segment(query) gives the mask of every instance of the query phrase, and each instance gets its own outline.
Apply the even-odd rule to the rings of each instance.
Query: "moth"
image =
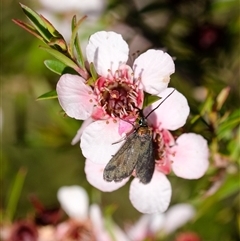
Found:
[[[153,133],[152,129],[148,125],[147,119],[153,112],[155,110],[176,90],[174,89],[168,96],[164,98],[162,102],[155,108],[148,113],[145,118],[143,110],[139,109],[139,117],[137,122],[134,126],[134,130],[128,135],[125,142],[118,151],[112,158],[106,166],[104,170],[103,175],[104,180],[109,182],[113,181],[118,182],[128,177],[135,171],[135,175],[144,185],[150,182],[154,173],[156,152],[154,147],[155,145],[153,137]]]

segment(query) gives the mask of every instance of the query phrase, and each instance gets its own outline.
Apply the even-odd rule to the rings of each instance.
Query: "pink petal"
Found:
[[[93,122],[93,119],[91,118],[89,118],[83,122],[81,126],[77,132],[77,133],[73,139],[71,143],[73,145],[74,145],[78,142],[79,142],[83,132],[86,127]]]
[[[172,164],[172,169],[177,176],[188,179],[197,179],[203,176],[207,169],[208,169],[209,163],[208,159],[209,155],[207,141],[200,135],[192,133],[182,134],[176,141],[176,145],[171,148],[172,152],[176,154],[172,158],[173,163]]]
[[[141,241],[148,237],[147,235],[151,235],[154,236],[162,229],[165,219],[165,214],[161,213],[154,213],[152,214],[146,214],[142,215],[136,223],[129,229],[127,233],[131,240],[137,241]]]
[[[84,120],[91,116],[93,109],[94,106],[96,102],[92,90],[89,86],[84,83],[84,79],[81,77],[76,75],[66,74],[62,76],[61,76],[57,84],[56,90],[58,95],[59,102],[61,106],[68,116],[72,117],[72,118]]]
[[[164,157],[159,160],[156,160],[156,164],[155,168],[159,171],[160,171],[166,175],[170,173],[172,169],[171,166],[171,160],[167,154]],[[171,133],[168,130],[164,129],[161,132],[163,140],[166,146],[170,147],[174,145],[175,145],[175,140]]]
[[[131,200],[133,206],[140,212],[145,213],[150,213],[163,212],[168,208],[170,201],[171,195],[172,189],[171,191],[171,186],[169,181],[164,174],[160,173],[162,172],[155,171],[151,181],[149,184],[143,184],[138,181],[140,180],[136,178],[135,177],[130,186],[130,202]]]
[[[148,233],[149,233],[149,224],[151,220],[151,215],[145,214],[143,215],[142,215],[136,223],[128,230],[127,231],[128,236],[132,239],[131,240],[137,241],[141,241],[145,239],[143,238],[146,238]]]
[[[154,95],[157,95],[167,87],[170,80],[170,75],[175,72],[175,66],[173,61],[170,55],[167,54],[160,50],[155,50],[151,49],[144,53],[139,56],[134,62],[133,69],[134,67],[134,74],[135,78],[136,78],[140,77],[144,88],[144,91]]]
[[[93,229],[96,239],[96,241],[100,241],[102,240],[107,241],[111,241],[111,239],[104,226],[104,221],[100,208],[97,204],[92,204],[90,207],[89,214],[92,224]]]
[[[118,133],[118,123],[115,123],[112,119],[108,119],[110,120],[96,121],[87,126],[82,134],[80,146],[82,150],[83,155],[88,159],[98,164],[107,164],[112,157],[118,150],[123,143],[123,142],[116,143],[122,138]]]
[[[150,222],[151,220],[149,227],[150,232],[154,234],[158,233],[162,228],[164,224],[165,220],[165,213],[153,213],[155,214],[151,214],[151,218]]]
[[[119,123],[119,130],[118,130],[120,135],[121,135],[131,132],[133,129],[133,124],[135,123],[135,119],[129,119],[128,122],[124,120],[120,120]]]
[[[104,218],[98,205],[94,204],[90,206],[90,218],[92,222],[92,224],[96,239],[96,241],[130,241],[127,237],[125,233],[121,230],[122,229],[111,220],[108,226],[107,228],[106,225],[105,226],[107,220],[104,220]]]
[[[168,234],[172,233],[176,230],[184,225],[190,220],[194,217],[196,211],[195,210],[192,205],[183,203],[181,204],[177,204],[169,208],[169,209],[166,213],[165,219],[164,226],[163,228],[165,233]]]
[[[87,159],[86,160],[85,165],[85,169],[86,177],[89,183],[96,188],[104,192],[111,192],[116,190],[125,185],[129,178],[127,178],[123,180],[120,182],[108,182],[103,179],[103,171],[106,165],[102,164],[97,164]]]
[[[172,130],[175,130],[181,127],[185,124],[190,111],[187,100],[186,99],[181,93],[176,90],[163,102],[164,98],[166,98],[173,90],[173,88],[168,88],[162,92],[157,96],[161,97],[161,100],[155,102],[151,105],[144,109],[144,114],[147,115],[152,110],[155,108],[162,102],[162,103],[148,118],[149,124],[155,127],[156,128]]]
[[[94,34],[90,37],[89,42],[86,48],[86,55],[89,63],[93,63],[97,73],[101,76],[107,77],[110,69],[114,74],[118,67],[122,64],[127,62],[128,56],[129,51],[127,43],[123,39],[121,35],[114,32],[109,32],[101,31]]]

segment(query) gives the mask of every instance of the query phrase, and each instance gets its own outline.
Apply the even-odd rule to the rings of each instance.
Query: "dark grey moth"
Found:
[[[118,182],[128,177],[135,171],[135,176],[144,184],[148,184],[151,180],[154,172],[155,166],[155,159],[156,155],[155,148],[155,144],[153,138],[153,131],[148,125],[147,121],[147,117],[155,110],[173,93],[175,88],[157,107],[150,111],[146,117],[143,115],[143,111],[139,109],[139,119],[137,123],[134,127],[133,132],[128,135],[126,141],[119,150],[112,158],[106,166],[104,170],[103,175],[104,180],[111,182],[112,181]]]

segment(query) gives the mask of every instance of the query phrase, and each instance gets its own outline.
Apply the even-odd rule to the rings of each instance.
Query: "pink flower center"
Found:
[[[130,116],[135,115],[137,110],[142,100],[142,93],[138,87],[138,83],[134,83],[131,77],[126,70],[122,69],[115,72],[114,76],[110,73],[107,78],[101,77],[98,79],[96,92],[98,97],[98,103],[109,116],[113,117],[117,117],[124,118]]]
[[[154,139],[156,154],[156,163],[157,169],[165,174],[166,174],[170,173],[171,169],[171,162],[172,162],[171,158],[174,154],[171,149],[171,145],[175,144],[174,143],[174,140],[171,134],[166,130],[160,130],[162,131],[157,131],[156,130]]]

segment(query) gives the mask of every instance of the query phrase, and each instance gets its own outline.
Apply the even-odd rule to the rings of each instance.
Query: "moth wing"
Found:
[[[119,150],[112,158],[106,166],[103,173],[103,178],[107,181],[113,181],[117,182],[122,180],[130,176],[132,173],[135,167],[138,160],[138,153],[136,156],[136,143],[139,141],[137,132],[133,132],[128,136],[126,141]]]
[[[139,160],[138,160],[135,168],[136,174],[136,175],[144,185],[150,182],[152,178],[155,167],[155,157],[154,148],[153,144],[152,135],[149,135],[145,137],[142,147],[142,152],[140,157],[139,155]]]

